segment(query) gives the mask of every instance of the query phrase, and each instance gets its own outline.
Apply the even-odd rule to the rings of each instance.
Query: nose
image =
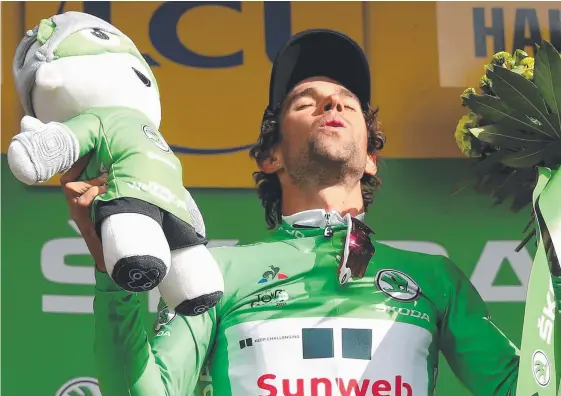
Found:
[[[334,110],[338,112],[342,112],[344,108],[344,106],[341,98],[340,95],[336,94],[332,94],[327,97],[322,105],[322,108],[323,112],[326,112]]]

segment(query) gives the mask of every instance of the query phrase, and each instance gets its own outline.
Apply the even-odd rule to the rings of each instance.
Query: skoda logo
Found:
[[[544,387],[548,385],[550,381],[551,375],[551,369],[549,361],[545,353],[539,350],[536,350],[533,355],[532,360],[532,370],[534,377],[536,381],[539,385]]]
[[[75,378],[62,385],[55,394],[55,396],[102,396],[101,392],[99,388],[97,379],[89,377],[78,377],[80,378]]]
[[[158,320],[156,325],[155,330],[158,331],[164,326],[171,322],[176,316],[176,315],[175,311],[171,309],[166,306],[163,306],[158,313]]]
[[[170,149],[169,145],[166,142],[162,136],[159,131],[152,127],[147,125],[142,125],[142,130],[148,139],[149,139],[159,148],[163,151],[168,152]]]
[[[390,298],[400,301],[415,301],[420,297],[421,291],[416,282],[410,277],[404,273],[396,270],[385,269],[378,272],[375,278],[377,288]]]

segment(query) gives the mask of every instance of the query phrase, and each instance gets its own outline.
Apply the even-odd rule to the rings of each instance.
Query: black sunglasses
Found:
[[[356,218],[352,218],[348,225],[347,233],[344,248],[337,271],[340,284],[342,285],[348,282],[350,278],[355,279],[359,279],[363,278],[366,272],[368,265],[376,250],[369,236],[376,233],[371,228]]]

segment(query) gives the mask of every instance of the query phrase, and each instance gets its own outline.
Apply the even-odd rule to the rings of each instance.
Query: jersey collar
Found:
[[[293,227],[320,228],[322,229],[326,227],[328,218],[331,226],[342,225],[346,225],[347,220],[337,212],[335,211],[328,212],[323,209],[314,209],[312,210],[303,211],[289,216],[281,216],[284,224]],[[364,221],[364,213],[361,213],[355,217],[360,221]]]
[[[329,222],[332,231],[337,232],[341,232],[346,230],[351,226],[347,222],[346,218],[350,218],[350,216],[342,216],[338,213],[334,211],[328,212],[322,209],[315,209],[301,212],[288,216],[283,216],[281,223],[272,234],[278,239],[293,238],[310,237],[322,235]],[[355,217],[363,222],[364,216],[364,212]]]

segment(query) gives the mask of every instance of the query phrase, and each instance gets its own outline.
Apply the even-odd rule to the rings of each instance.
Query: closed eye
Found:
[[[313,106],[312,104],[303,104],[296,106],[295,110],[296,108],[297,112],[299,110],[301,110],[308,107]]]

